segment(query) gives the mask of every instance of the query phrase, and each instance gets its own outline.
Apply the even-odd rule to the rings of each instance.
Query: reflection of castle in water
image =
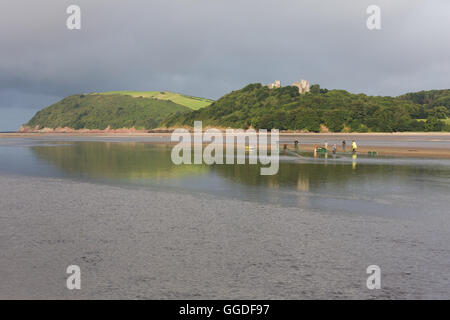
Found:
[[[248,186],[256,193],[260,192],[259,186],[264,186],[275,190],[286,188],[296,192],[299,197],[307,192],[322,192],[331,187],[352,189],[355,185],[350,183],[355,176],[354,172],[358,172],[358,176],[370,176],[371,180],[382,176],[386,166],[372,165],[357,165],[357,155],[352,155],[349,161],[341,162],[332,161],[329,156],[327,165],[324,158],[315,160],[310,153],[311,162],[280,162],[280,168],[278,174],[271,176],[260,176],[260,165],[216,165],[212,166],[204,165],[174,165],[171,160],[171,146],[134,142],[130,143],[126,142],[75,142],[70,144],[61,144],[55,143],[55,146],[35,146],[31,148],[33,155],[65,173],[73,176],[99,178],[136,179],[160,180],[169,179],[197,178],[201,175],[207,176],[211,175],[213,179],[219,176],[234,183]],[[390,170],[395,171],[395,176],[409,175],[409,166],[393,166]]]
[[[301,174],[298,175],[297,186],[297,190],[305,192],[308,192],[309,190],[309,178],[301,175]]]

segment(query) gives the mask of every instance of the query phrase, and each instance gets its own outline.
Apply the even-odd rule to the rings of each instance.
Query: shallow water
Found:
[[[0,298],[245,298],[255,299],[276,298],[444,298],[450,298],[450,160],[353,156],[344,154],[314,158],[312,154],[287,152],[280,156],[280,170],[276,176],[260,176],[260,165],[173,165],[170,159],[171,146],[152,139],[73,138],[67,139],[0,139]],[[64,273],[59,273],[70,263],[79,264],[90,279],[83,290],[75,296],[63,289]],[[383,290],[374,293],[365,287],[365,267],[375,263],[383,267]]]
[[[0,173],[66,178],[105,184],[144,188],[156,188],[188,193],[209,193],[220,197],[233,198],[259,203],[269,203],[283,206],[351,213],[433,219],[448,219],[450,170],[450,160],[354,156],[346,154],[314,158],[311,153],[296,154],[290,151],[280,155],[280,168],[278,174],[271,176],[260,176],[260,165],[174,165],[170,158],[171,146],[146,142],[101,141],[79,141],[73,138],[65,141],[50,139],[38,140],[34,139],[6,140],[1,143]]]

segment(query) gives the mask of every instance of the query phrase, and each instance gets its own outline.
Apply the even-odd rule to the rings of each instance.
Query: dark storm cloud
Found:
[[[339,88],[371,94],[394,95],[413,90],[450,87],[450,46],[448,42],[450,34],[450,2],[446,0],[421,1],[409,0],[382,0],[378,1],[352,0],[275,0],[186,0],[116,1],[112,0],[46,1],[3,0],[0,5],[2,16],[0,20],[0,107],[28,107],[37,108],[73,93],[126,89],[147,90],[169,90],[214,98],[252,82],[267,82],[278,79],[285,84],[304,78],[328,88]],[[378,4],[382,10],[382,31],[369,31],[366,27],[366,9],[369,4]],[[66,28],[66,8],[71,4],[78,4],[82,10],[82,31],[71,31]]]

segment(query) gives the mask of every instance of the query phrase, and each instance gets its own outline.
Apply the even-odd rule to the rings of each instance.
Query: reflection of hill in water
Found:
[[[322,185],[325,182],[332,182],[346,184],[353,173],[352,167],[347,165],[340,165],[326,166],[322,163],[318,164],[296,163],[288,162],[290,163],[280,163],[279,171],[277,175],[269,176],[264,176],[260,175],[260,167],[256,165],[224,166],[214,166],[214,172],[226,178],[238,183],[242,183],[255,186],[264,186],[272,188],[277,188],[281,186],[289,187],[304,191],[309,191],[311,187]]]
[[[62,143],[51,146],[35,146],[31,148],[34,155],[39,159],[72,176],[83,176],[97,178],[134,179],[172,179],[194,177],[201,175],[209,180],[205,188],[209,188],[218,183],[213,179],[213,175],[249,187],[260,187],[274,189],[284,187],[294,190],[318,192],[356,193],[373,192],[374,188],[388,189],[392,186],[400,184],[406,185],[411,184],[420,185],[421,176],[435,176],[438,180],[440,175],[449,174],[448,167],[441,168],[417,164],[391,164],[374,162],[368,163],[360,160],[345,162],[334,161],[330,159],[314,163],[308,162],[280,162],[280,168],[278,174],[273,176],[260,176],[260,165],[183,165],[175,166],[170,159],[172,146],[153,144],[138,142],[75,142],[71,144]],[[262,190],[254,188],[254,193]]]
[[[281,186],[304,191],[317,191],[326,189],[347,190],[351,189],[357,192],[359,187],[365,188],[375,184],[388,182],[394,180],[401,180],[408,181],[416,177],[423,175],[434,175],[438,176],[442,171],[435,168],[425,167],[414,165],[398,165],[367,163],[360,163],[356,160],[347,162],[335,162],[329,159],[327,163],[321,161],[316,163],[298,162],[280,162],[280,166],[278,174],[273,176],[260,176],[260,166],[256,165],[214,166],[213,171],[217,174],[238,183],[241,183],[252,186],[265,186],[271,188],[277,188]],[[411,181],[411,183],[417,183],[417,181]]]
[[[40,146],[36,146],[31,148],[38,159],[44,160],[48,163],[55,166],[67,173],[75,175],[83,175],[100,178],[124,178],[128,179],[163,178],[175,178],[185,176],[201,174],[209,170],[209,166],[189,165],[183,165],[177,166],[172,163],[170,156],[171,152],[171,148],[163,145],[152,145],[143,143],[129,142],[124,143],[110,142],[76,142],[70,145]]]

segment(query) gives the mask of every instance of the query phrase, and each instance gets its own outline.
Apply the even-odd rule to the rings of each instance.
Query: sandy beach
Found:
[[[319,213],[302,209],[259,204],[202,194],[182,194],[157,190],[129,188],[95,184],[59,179],[0,175],[0,299],[174,299],[296,299],[315,298],[384,299],[429,298],[448,299],[450,295],[449,277],[450,245],[449,226],[438,220],[424,222],[419,219],[398,219],[352,214]],[[375,262],[383,267],[383,290],[370,291],[366,287],[366,267]],[[82,290],[68,291],[65,286],[67,265],[80,265],[82,274]]]
[[[358,153],[367,154],[370,152],[376,151],[378,156],[385,156],[408,157],[431,158],[435,158],[450,159],[450,149],[444,148],[437,148],[415,147],[394,147],[374,145],[363,145],[359,144],[358,149]],[[304,144],[299,147],[299,151],[311,152],[314,148],[314,144]],[[343,151],[340,145],[339,146],[337,152],[341,152]],[[349,152],[350,148],[348,145],[346,151]],[[328,148],[331,153],[331,147],[329,144]]]

